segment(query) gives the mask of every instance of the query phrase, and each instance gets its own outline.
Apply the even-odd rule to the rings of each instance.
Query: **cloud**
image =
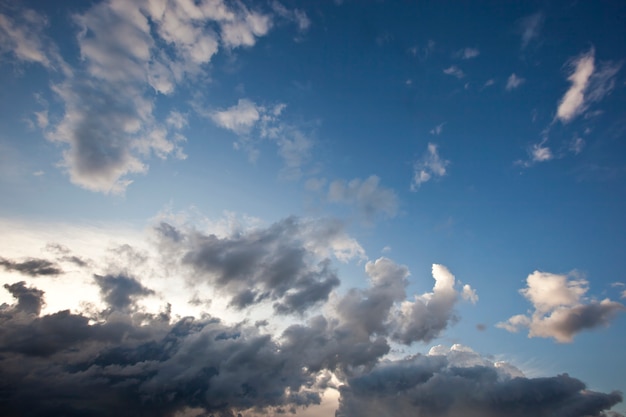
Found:
[[[451,66],[443,70],[444,74],[453,76],[459,79],[461,79],[465,77],[464,73],[461,69],[454,65]]]
[[[289,217],[267,228],[236,232],[221,238],[213,234],[207,235],[194,230],[183,231],[167,223],[161,223],[156,229],[157,235],[168,258],[193,271],[193,281],[207,283],[229,297],[229,304],[238,309],[265,302],[271,302],[275,311],[281,314],[303,313],[310,308],[327,300],[331,291],[339,285],[339,280],[330,262],[329,255],[344,261],[365,255],[357,242],[347,237],[337,222],[309,222]]]
[[[64,71],[68,76],[71,71],[60,55],[55,45],[43,34],[43,30],[48,26],[47,18],[33,9],[22,9],[2,3],[0,10],[4,9],[5,14],[0,14],[0,54],[11,53],[19,61],[39,64],[50,70],[59,71]]]
[[[437,144],[429,143],[427,147],[427,153],[420,159],[414,163],[414,173],[411,185],[411,191],[416,191],[422,184],[431,180],[435,176],[440,177],[445,176],[447,171],[446,168],[449,165],[450,161],[441,159],[438,153]]]
[[[544,21],[545,16],[542,12],[538,12],[522,19],[519,23],[519,27],[521,35],[521,48],[524,49],[530,44],[530,42],[538,38]]]
[[[575,335],[584,330],[590,330],[598,327],[607,326],[614,317],[621,311],[626,310],[626,306],[608,299],[600,300],[588,300],[584,297],[588,290],[588,282],[574,274],[569,276],[536,271],[527,277],[527,287],[519,291],[523,296],[530,301],[534,309],[531,315],[515,315],[505,322],[498,323],[496,326],[511,332],[516,332],[523,328],[529,328],[529,337],[535,337],[552,338],[561,343],[567,343],[572,342]]]
[[[268,108],[257,104],[248,99],[239,99],[238,104],[224,110],[208,112],[208,116],[219,126],[235,133],[239,136],[239,140],[234,143],[237,149],[242,148],[247,151],[251,160],[255,161],[259,154],[257,143],[261,138],[270,141],[276,145],[279,154],[285,163],[280,176],[289,179],[298,179],[301,175],[301,169],[308,159],[314,142],[300,129],[282,120],[280,116],[286,107],[283,102]]]
[[[508,77],[506,86],[505,88],[507,92],[517,88],[526,81],[524,80],[526,79],[517,76],[515,75],[517,74],[513,73]]]
[[[11,53],[18,61],[38,63],[49,69],[61,70],[64,78],[51,86],[63,104],[63,116],[52,119],[44,112],[37,113],[37,121],[48,139],[64,147],[62,165],[74,184],[93,191],[107,193],[123,193],[132,181],[131,176],[148,172],[148,161],[152,155],[162,159],[170,157],[185,158],[181,145],[186,140],[180,131],[185,124],[162,122],[155,116],[158,102],[153,93],[171,95],[184,81],[206,76],[207,66],[221,49],[233,50],[242,47],[252,47],[259,37],[266,36],[273,24],[273,15],[249,8],[240,2],[230,3],[219,0],[170,2],[141,0],[132,2],[112,0],[97,3],[71,16],[72,22],[78,29],[77,40],[81,60],[76,68],[70,69],[57,52],[58,48],[43,35],[47,22],[45,17],[31,10],[6,6],[12,15],[0,14],[0,53]],[[297,138],[287,138],[280,145],[285,159],[291,162],[290,169],[295,165],[294,147],[305,153],[304,141]],[[301,30],[307,26],[308,19],[304,13],[282,7],[279,11],[296,19]]]
[[[373,368],[351,378],[340,388],[341,396],[337,417],[359,416],[372,417],[383,415],[407,416],[412,415],[439,417],[481,416],[487,417],[508,416],[607,416],[606,410],[623,400],[621,394],[617,392],[606,394],[588,390],[584,383],[565,374],[553,377],[528,378],[512,365],[483,358],[467,347],[455,345],[449,349],[443,346],[436,346],[426,355],[417,355],[394,361],[382,361]]]
[[[271,4],[273,11],[279,16],[296,24],[301,32],[307,31],[311,24],[311,22],[306,13],[307,12],[297,9],[290,10],[277,1],[273,1]]]
[[[580,154],[585,146],[585,140],[580,137],[574,137],[570,143],[569,146],[569,150],[572,152],[577,155]]]
[[[122,275],[107,275],[105,276],[95,275],[94,278],[99,287],[102,298],[112,309],[119,310],[124,310],[131,307],[134,298],[141,296],[147,296],[155,292],[145,287],[134,278]]]
[[[329,184],[328,199],[331,202],[354,205],[366,221],[371,221],[382,212],[391,218],[396,215],[398,204],[397,196],[393,190],[380,186],[380,180],[378,176],[373,175],[364,180],[356,178],[348,182],[341,180],[335,180]]]
[[[250,416],[298,414],[302,408],[320,404],[323,394],[333,388],[340,395],[337,416],[428,415],[435,417],[525,415],[599,416],[623,398],[617,393],[590,392],[582,382],[566,375],[530,379],[510,363],[489,359],[464,346],[435,346],[425,355],[411,355],[394,360],[385,359],[394,341],[410,344],[439,338],[446,327],[455,322],[454,304],[476,292],[468,285],[461,286],[444,265],[433,265],[434,289],[407,301],[408,268],[384,257],[366,263],[367,286],[330,294],[322,314],[296,315],[278,332],[274,315],[258,318],[259,309],[245,312],[255,320],[234,321],[226,309],[217,308],[218,316],[181,317],[172,314],[173,306],[165,305],[155,312],[147,312],[137,301],[156,292],[145,284],[148,278],[128,273],[87,276],[100,290],[95,292],[106,304],[99,311],[96,304],[75,311],[63,310],[41,315],[45,292],[21,282],[5,286],[17,302],[0,306],[0,385],[5,394],[0,407],[1,415],[139,415],[168,416],[181,415]],[[339,224],[316,220],[288,219],[267,227],[243,226],[232,223],[216,237],[188,227],[160,224],[156,233],[159,258],[168,277],[167,294],[177,291],[171,284],[172,277],[192,277],[195,289],[202,291],[199,280],[207,277],[188,273],[215,271],[224,278],[224,271],[238,272],[228,279],[241,280],[260,269],[265,277],[287,264],[271,259],[282,256],[276,248],[284,240],[293,248],[305,248],[305,265],[315,267],[316,259],[336,250],[332,236],[338,237]],[[117,245],[109,269],[145,270],[146,256],[128,244]],[[305,304],[327,290],[314,279],[306,287],[310,292],[288,292],[277,301],[288,308],[294,303]],[[194,265],[180,264],[192,250],[205,251],[194,262],[205,269],[198,271]],[[558,294],[566,302],[579,295],[578,284]],[[263,280],[246,280],[249,291],[268,289]],[[48,249],[65,257],[72,253],[70,247],[53,244]],[[532,293],[538,304],[550,306],[550,297]],[[296,282],[277,277],[273,283],[290,282],[290,288],[300,288]],[[207,250],[207,241],[229,250]],[[260,252],[263,262],[248,262]],[[197,302],[204,303],[204,294],[198,293]]]
[[[213,112],[210,117],[219,126],[239,134],[249,133],[252,128],[260,119],[260,111],[264,111],[264,109],[256,106],[256,104],[249,100],[245,99],[240,99],[237,104],[227,109]]]
[[[590,50],[569,61],[567,65],[570,70],[568,78],[571,84],[570,87],[558,104],[556,119],[560,120],[563,123],[567,123],[587,110],[590,103],[599,101],[612,91],[614,87],[614,78],[621,67],[621,63],[617,63],[607,62],[602,64],[599,69],[596,68],[595,57],[595,51],[592,47]]]
[[[63,272],[59,266],[52,262],[44,259],[39,259],[31,258],[20,262],[18,261],[13,261],[0,257],[0,265],[9,271],[16,271],[20,273],[34,277],[39,276],[61,275]]]
[[[544,146],[544,141],[540,142],[542,143],[534,144],[530,151],[531,157],[532,162],[545,162],[550,160],[554,158],[554,157],[549,147]]]
[[[476,48],[467,47],[458,51],[457,51],[455,55],[463,59],[471,59],[476,57],[480,55],[480,51]]]
[[[433,135],[437,135],[437,136],[441,134],[443,130],[443,126],[447,123],[444,122],[436,126],[429,131],[429,133]]]

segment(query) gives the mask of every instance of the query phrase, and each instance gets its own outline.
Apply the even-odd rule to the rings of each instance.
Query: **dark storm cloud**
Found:
[[[112,308],[120,310],[129,308],[136,297],[154,294],[154,291],[146,288],[139,282],[135,278],[122,275],[107,275],[105,276],[95,275],[94,278],[100,289],[103,300]]]
[[[621,394],[617,392],[606,394],[587,390],[584,383],[565,374],[554,377],[537,378],[513,377],[487,361],[484,365],[461,366],[445,355],[418,355],[412,358],[391,362],[383,362],[370,371],[350,379],[341,389],[340,407],[336,413],[337,417],[377,417],[381,415],[392,415],[398,417],[418,416],[439,417],[524,417],[528,416],[547,417],[575,417],[608,416],[607,410],[622,400]]]
[[[223,415],[239,410],[258,409],[273,406],[293,406],[319,403],[320,397],[314,374],[305,372],[297,358],[287,357],[269,335],[260,334],[255,327],[222,324],[219,319],[208,317],[198,320],[186,317],[170,324],[170,317],[143,315],[141,321],[126,313],[109,314],[105,322],[89,323],[89,318],[66,311],[40,317],[23,316],[20,298],[17,304],[2,310],[0,332],[0,371],[0,415],[41,416],[55,415],[132,416],[139,415],[172,416],[181,411],[192,408]],[[20,284],[11,291],[20,296]]]
[[[52,262],[44,259],[40,259],[30,258],[21,262],[9,260],[5,258],[0,257],[0,266],[2,266],[9,271],[16,271],[33,277],[40,276],[58,275],[63,273],[59,266]]]
[[[18,302],[14,308],[14,310],[36,315],[38,316],[44,303],[43,297],[44,292],[35,288],[27,288],[25,282],[21,281],[10,285],[5,283],[4,288],[11,293],[12,296],[17,299]]]
[[[289,218],[278,222],[265,229],[236,233],[226,237],[204,234],[197,231],[184,232],[167,223],[162,223],[155,228],[167,257],[179,256],[181,264],[190,267],[194,272],[195,280],[207,282],[230,296],[230,305],[239,309],[264,301],[273,301],[276,312],[281,314],[300,313],[313,306],[328,299],[330,292],[339,285],[339,280],[328,259],[320,260],[311,247],[306,247],[305,226],[296,218]],[[325,238],[316,231],[320,240]],[[332,233],[324,239],[333,238]]]

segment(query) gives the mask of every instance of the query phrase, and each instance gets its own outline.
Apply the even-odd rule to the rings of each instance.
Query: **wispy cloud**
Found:
[[[593,48],[588,51],[571,60],[567,65],[570,70],[568,80],[572,84],[560,101],[557,110],[556,118],[563,123],[567,123],[579,115],[586,111],[590,103],[599,101],[614,89],[614,78],[621,67],[621,63],[616,64],[611,62],[604,63],[599,69],[596,68],[595,57],[595,51]]]
[[[391,218],[396,215],[398,204],[398,199],[396,193],[391,189],[381,186],[379,177],[373,175],[364,180],[356,178],[348,182],[341,180],[337,180],[330,183],[328,193],[328,200],[331,202],[341,203],[354,205],[360,214],[368,222],[372,221],[378,214],[383,213]]]
[[[505,87],[506,91],[510,91],[517,88],[522,85],[525,81],[525,79],[517,76],[514,72],[507,78],[507,83]]]
[[[466,47],[456,52],[455,55],[456,56],[462,59],[471,59],[476,57],[480,55],[480,51],[476,48]]]
[[[534,309],[531,315],[516,315],[503,322],[497,324],[496,326],[511,332],[516,332],[523,328],[529,328],[529,337],[535,337],[552,338],[561,343],[567,343],[572,342],[575,335],[582,331],[607,326],[618,313],[626,310],[626,306],[608,299],[600,301],[594,300],[589,301],[584,298],[588,290],[588,282],[574,273],[565,275],[536,271],[527,276],[527,286],[519,292],[530,301]]]
[[[433,128],[429,131],[430,134],[438,136],[439,135],[442,133],[444,125],[446,124],[446,122],[442,122]]]
[[[521,35],[521,48],[524,49],[530,44],[530,42],[538,38],[540,34],[543,24],[545,16],[542,12],[538,12],[522,19],[519,23],[519,28]]]
[[[465,73],[458,67],[454,65],[453,65],[449,67],[442,70],[444,74],[453,76],[459,79],[461,79],[465,77]]]
[[[414,164],[414,170],[413,179],[411,183],[411,191],[415,191],[424,183],[429,181],[434,177],[441,177],[446,175],[447,169],[446,169],[450,162],[441,158],[438,153],[437,144],[429,143],[425,154],[418,160]]]

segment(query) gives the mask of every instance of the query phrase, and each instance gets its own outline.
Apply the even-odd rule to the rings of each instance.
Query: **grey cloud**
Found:
[[[287,357],[269,335],[262,335],[253,327],[223,325],[218,319],[208,317],[201,320],[184,318],[170,324],[170,318],[161,316],[143,316],[143,324],[126,314],[109,315],[105,321],[89,324],[89,318],[66,311],[29,319],[19,318],[20,300],[17,306],[3,308],[1,316],[0,339],[0,386],[4,394],[0,406],[0,414],[30,416],[63,415],[130,415],[173,416],[190,409],[223,415],[245,410],[262,410],[268,407],[309,405],[320,401],[320,388],[316,387],[315,373],[304,372],[296,357]]]
[[[94,278],[100,288],[100,292],[104,301],[113,309],[121,310],[128,309],[132,304],[134,299],[140,296],[145,296],[153,294],[155,292],[147,288],[134,278],[122,275],[104,275],[106,276],[95,275]]]
[[[239,309],[266,300],[275,302],[274,307],[279,314],[300,313],[312,306],[327,299],[332,289],[339,285],[339,280],[328,261],[319,262],[313,248],[306,246],[308,239],[303,234],[314,233],[319,240],[324,237],[319,230],[313,229],[309,230],[307,225],[293,218],[288,218],[264,229],[235,234],[221,238],[214,235],[206,235],[196,231],[185,233],[166,223],[159,225],[156,230],[166,251],[179,257],[181,264],[189,267],[193,270],[197,280],[209,282],[219,290],[231,296],[230,304]]]
[[[18,300],[14,310],[37,315],[39,314],[44,303],[43,298],[44,292],[35,288],[27,288],[25,282],[21,281],[10,285],[5,283],[4,288],[12,294],[12,296]]]
[[[349,378],[341,388],[340,407],[336,413],[337,417],[359,416],[364,417],[375,417],[380,415],[446,417],[465,417],[538,416],[573,417],[608,416],[607,410],[622,400],[622,395],[616,391],[608,394],[587,390],[582,382],[565,374],[553,377],[531,378],[509,375],[504,367],[483,359],[481,364],[465,365],[455,360],[452,351],[442,354],[419,355],[396,361],[384,361],[368,372]]]
[[[0,266],[2,266],[9,271],[16,271],[33,277],[40,276],[58,275],[64,273],[59,266],[52,262],[44,259],[36,259],[32,258],[22,261],[13,261],[0,257]]]

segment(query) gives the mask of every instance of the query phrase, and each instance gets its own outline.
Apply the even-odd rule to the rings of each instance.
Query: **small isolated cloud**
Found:
[[[519,292],[532,304],[533,310],[530,315],[515,315],[504,322],[500,322],[495,326],[511,332],[516,332],[523,328],[528,328],[530,337],[552,338],[560,343],[567,343],[572,342],[575,335],[582,331],[607,326],[614,317],[621,311],[626,310],[626,306],[608,299],[598,301],[594,299],[589,300],[585,296],[588,290],[588,282],[574,274],[564,275],[535,271],[527,277],[527,286]]]
[[[414,173],[411,185],[411,190],[415,191],[424,183],[429,181],[434,177],[443,177],[447,172],[446,167],[451,163],[447,160],[441,159],[438,153],[437,145],[430,142],[427,147],[427,152],[419,160],[414,163]]]
[[[465,77],[465,73],[458,67],[454,65],[451,66],[445,69],[442,70],[444,74],[453,76],[459,79],[461,79]]]
[[[480,55],[480,51],[476,48],[467,47],[458,51],[457,51],[455,55],[463,59],[471,59],[476,57]]]
[[[443,128],[446,123],[444,122],[436,126],[429,131],[429,133],[433,135],[437,135],[437,136],[441,134],[443,130]]]
[[[519,23],[519,28],[521,35],[521,48],[524,49],[530,44],[530,42],[538,38],[544,21],[544,15],[541,11],[521,19]]]
[[[378,214],[383,213],[391,218],[396,215],[398,203],[398,199],[395,192],[391,189],[380,186],[380,177],[373,175],[364,180],[356,178],[348,182],[341,180],[334,181],[329,185],[328,198],[330,202],[349,204],[354,205],[366,221],[372,221]]]
[[[532,145],[531,150],[530,148],[531,160],[534,162],[545,162],[550,160],[554,158],[554,156],[549,147],[545,146],[543,141],[540,143]]]
[[[507,92],[517,88],[526,81],[524,80],[526,79],[517,76],[514,72],[508,77],[506,86],[505,88]]]
[[[585,140],[578,136],[573,138],[569,145],[569,150],[572,152],[577,155],[581,153],[585,145]]]
[[[590,50],[574,58],[568,62],[567,67],[571,70],[567,80],[572,84],[558,104],[556,119],[560,120],[564,124],[569,122],[579,115],[585,112],[592,102],[598,102],[613,90],[615,83],[614,78],[621,67],[621,63],[606,62],[601,64],[598,69],[595,60],[595,51],[593,47]]]
[[[219,126],[232,131],[238,134],[244,134],[249,133],[252,128],[259,120],[261,116],[259,110],[263,111],[264,109],[258,106],[253,102],[247,99],[239,99],[237,104],[224,110],[216,111],[210,114],[210,118]]]

